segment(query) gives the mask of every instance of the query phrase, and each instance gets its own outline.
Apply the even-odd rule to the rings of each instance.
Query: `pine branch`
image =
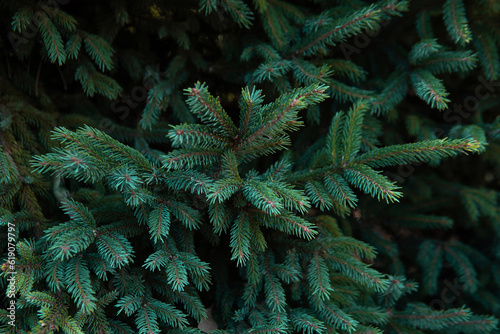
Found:
[[[407,81],[409,75],[408,72],[402,72],[396,71],[388,80],[388,82],[385,87],[379,95],[371,99],[370,102],[372,106],[371,114],[380,115],[378,114],[384,113],[385,114],[392,110],[406,97],[409,88],[408,79]]]
[[[172,130],[169,131],[167,136],[171,139],[174,147],[189,146],[204,148],[224,148],[227,144],[230,141],[224,137],[212,132],[210,127],[203,125],[191,124],[184,124],[182,125],[172,126]]]
[[[280,59],[281,57],[277,50],[276,50],[270,45],[263,43],[259,43],[261,44],[252,45],[244,49],[240,57],[241,60],[248,61],[252,59],[255,54],[263,58],[264,60],[269,61]]]
[[[160,320],[164,322],[173,327],[181,329],[185,328],[189,323],[187,318],[186,320],[186,315],[184,314],[173,306],[155,299],[153,299],[148,303],[151,308],[156,314]]]
[[[308,85],[316,83],[318,84],[322,83],[322,84],[326,83],[325,78],[331,76],[333,72],[328,65],[324,64],[319,68],[315,67],[314,65],[299,58],[293,58],[293,62],[294,72],[295,77],[299,83],[304,85]]]
[[[444,216],[440,216],[423,214],[412,214],[408,215],[399,215],[395,217],[390,222],[399,226],[405,226],[409,227],[422,229],[429,228],[437,228],[448,229],[453,226],[453,221],[449,218]]]
[[[207,198],[210,203],[215,205],[220,203],[220,204],[227,200],[234,194],[241,189],[242,185],[234,180],[230,179],[223,179],[214,182],[211,187],[208,194]]]
[[[264,290],[266,305],[274,312],[284,312],[286,306],[285,291],[282,285],[276,276],[274,276],[264,263]]]
[[[309,240],[313,239],[318,233],[315,226],[308,221],[300,217],[288,212],[284,212],[280,215],[276,216],[271,216],[267,214],[263,215],[257,214],[260,223],[267,227],[277,229],[288,234],[292,234],[298,237]]]
[[[163,182],[170,188],[176,190],[183,190],[188,191],[194,194],[208,194],[210,189],[213,184],[213,180],[204,174],[191,170],[182,171],[178,170],[174,170],[164,174],[164,178]]]
[[[276,60],[278,61],[273,61],[261,64],[252,74],[253,80],[257,83],[262,83],[266,81],[272,81],[284,77],[286,73],[290,70],[292,63],[286,60]]]
[[[288,44],[290,40],[290,33],[291,27],[287,19],[283,16],[283,11],[278,8],[274,5],[270,5],[269,2],[265,2],[265,5],[259,6],[259,12],[262,17],[261,20],[263,24],[263,27],[268,37],[276,48],[279,50],[283,50]]]
[[[369,306],[365,307],[350,307],[345,310],[348,314],[361,323],[369,323],[379,325],[385,325],[389,321],[390,317],[386,310],[384,310],[378,307],[372,307]]]
[[[367,76],[367,72],[360,66],[350,61],[341,59],[333,59],[331,60],[327,60],[327,62],[330,66],[334,73],[338,76],[344,76],[348,78],[352,83],[359,84],[360,82],[365,80]]]
[[[253,86],[250,90],[247,86],[246,88],[242,89],[241,95],[239,100],[240,114],[240,133],[247,133],[248,128],[255,127],[255,118],[251,116],[257,113],[261,107],[264,101],[264,97],[261,90],[256,90]]]

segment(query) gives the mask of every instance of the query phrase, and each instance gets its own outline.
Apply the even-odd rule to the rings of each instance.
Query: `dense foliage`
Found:
[[[356,333],[499,333],[500,293],[500,2],[488,0],[467,1],[255,0],[147,1],[7,0],[0,2],[1,31],[0,48],[0,244],[2,253],[0,329],[2,333]]]

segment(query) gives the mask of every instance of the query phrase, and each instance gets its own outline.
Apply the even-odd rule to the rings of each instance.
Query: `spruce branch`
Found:
[[[470,310],[465,308],[441,310],[433,310],[428,306],[422,303],[413,303],[408,306],[408,310],[394,314],[393,317],[404,324],[426,330],[437,330],[466,321],[471,315]]]
[[[328,192],[341,206],[345,207],[350,206],[348,207],[354,208],[358,199],[354,192],[351,190],[343,176],[339,174],[327,174],[324,179],[324,183]]]
[[[472,70],[476,65],[477,59],[476,54],[469,50],[465,51],[441,52],[430,56],[425,58],[418,62],[418,65],[430,71],[431,73],[436,74],[458,72],[466,72]]]
[[[237,265],[245,265],[249,258],[250,254],[250,241],[251,237],[250,228],[250,224],[249,220],[248,213],[243,211],[241,212],[233,223],[230,233],[230,246],[232,249],[232,255],[231,260],[237,260]]]
[[[67,59],[76,59],[78,58],[78,54],[81,48],[82,42],[82,38],[80,34],[76,33],[71,36],[66,43],[65,50],[67,55]]]
[[[308,281],[312,294],[316,295],[318,299],[325,300],[330,299],[329,292],[334,289],[331,285],[329,272],[325,260],[316,253],[313,256],[309,264],[308,269]]]
[[[111,70],[113,67],[112,57],[114,53],[113,49],[102,37],[95,35],[91,34],[87,34],[83,37],[83,41],[86,51],[94,62],[96,63],[101,71],[107,70]]]
[[[328,193],[325,188],[321,183],[317,182],[308,182],[305,186],[305,191],[308,197],[311,199],[312,203],[319,207],[321,211],[323,211],[331,209],[333,204],[330,198]]]
[[[411,73],[411,81],[416,94],[424,101],[431,105],[432,108],[436,108],[442,110],[447,108],[447,103],[451,101],[445,97],[449,95],[442,83],[442,81],[432,75],[429,71],[425,70],[417,70]]]
[[[189,96],[187,102],[190,107],[192,112],[196,114],[202,121],[212,126],[218,132],[224,135],[233,137],[237,135],[237,130],[231,119],[229,117],[220,104],[219,100],[211,96],[205,84],[197,82],[194,88],[189,88],[185,90],[185,94]]]
[[[368,109],[369,105],[366,103],[355,103],[350,111],[347,113],[342,130],[343,145],[342,152],[342,157],[341,161],[343,162],[352,160],[357,154],[359,150],[361,143],[361,127],[363,120],[364,114]]]
[[[389,202],[393,202],[398,201],[398,198],[402,196],[401,192],[395,191],[400,188],[396,186],[378,172],[365,165],[357,164],[352,164],[347,167],[344,174],[347,180],[360,189],[374,197],[377,197],[378,200],[383,199]]]
[[[495,80],[499,77],[500,73],[500,57],[498,52],[498,48],[495,42],[495,38],[491,35],[487,31],[481,30],[474,39],[473,43],[478,53],[478,58],[484,73],[484,74],[488,80]]]
[[[348,37],[358,33],[365,29],[374,29],[382,17],[382,11],[375,5],[371,5],[353,13],[343,18],[332,24],[333,29],[324,28],[316,34],[314,36],[311,41],[299,48],[295,53],[298,55],[306,55],[314,54],[318,49],[323,48],[327,45],[335,45],[335,42],[342,41]]]
[[[352,161],[353,163],[364,164],[374,168],[407,164],[419,162],[429,162],[434,159],[438,158],[453,157],[459,154],[466,154],[469,152],[478,152],[480,145],[476,140],[464,139],[435,139],[437,140],[422,141],[415,143],[388,146],[367,152],[357,157]]]
[[[56,27],[45,12],[40,11],[35,13],[37,20],[38,26],[46,48],[51,61],[52,62],[58,61],[58,65],[62,65],[66,60],[66,54],[60,33],[59,32]]]
[[[468,26],[468,22],[465,13],[465,7],[462,0],[447,0],[443,5],[443,19],[449,34],[451,36],[455,43],[464,44],[469,43],[472,38],[470,30]]]
[[[436,37],[431,39],[423,39],[419,42],[414,45],[413,46],[409,54],[409,60],[411,64],[417,64],[420,60],[428,58],[430,56],[442,51],[443,47],[438,43]]]

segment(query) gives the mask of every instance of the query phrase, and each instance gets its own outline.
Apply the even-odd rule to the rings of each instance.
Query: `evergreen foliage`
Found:
[[[288,333],[323,334],[332,333],[497,333],[500,314],[500,82],[500,6],[494,1],[447,0],[440,3],[400,0],[363,1],[231,0],[149,1],[7,0],[0,3],[1,30],[0,105],[0,218],[2,255],[0,333],[130,333]]]

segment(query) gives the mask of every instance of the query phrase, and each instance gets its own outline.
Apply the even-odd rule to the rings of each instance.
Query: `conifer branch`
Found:
[[[50,58],[52,62],[55,62],[57,59],[58,65],[62,65],[66,59],[66,54],[60,33],[55,26],[46,13],[42,12],[35,13],[42,37]]]
[[[163,163],[163,167],[169,169],[171,168],[178,169],[185,167],[191,168],[196,165],[207,165],[216,161],[223,153],[218,149],[206,149],[202,150],[196,149],[182,149],[180,150],[175,150],[166,155],[162,155]]]
[[[420,66],[425,67],[433,73],[437,74],[444,73],[449,73],[457,71],[467,72],[473,69],[477,60],[474,53],[470,51],[465,51],[463,52],[442,52],[437,55],[430,56],[419,64]]]
[[[113,67],[112,56],[114,51],[110,45],[102,38],[98,36],[91,34],[86,34],[83,39],[84,44],[86,52],[89,54],[93,61],[97,64],[101,71],[107,70],[111,70]]]
[[[325,185],[327,190],[338,203],[343,207],[348,206],[353,208],[356,206],[357,198],[353,191],[349,187],[345,179],[341,175],[337,174],[333,174],[331,175],[327,174],[324,179]]]
[[[409,9],[409,0],[299,2],[286,0],[204,0],[179,4],[152,0],[145,6],[133,1],[115,0],[101,6],[69,6],[51,1],[31,5],[7,0],[0,4],[7,43],[0,43],[7,78],[0,78],[3,94],[0,99],[0,221],[8,239],[0,242],[9,251],[0,276],[23,316],[10,325],[7,311],[1,311],[0,332],[16,330],[37,333],[167,333],[171,334],[292,333],[384,333],[421,334],[425,332],[494,333],[499,321],[492,315],[476,315],[462,307],[437,310],[422,302],[449,282],[439,280],[451,270],[464,293],[453,302],[493,313],[498,307],[495,285],[498,269],[484,245],[496,244],[500,230],[495,224],[500,215],[493,168],[498,163],[500,122],[495,113],[500,62],[495,14],[500,7],[485,0],[475,7],[460,0],[420,3],[417,11],[393,20]],[[453,108],[436,117],[420,112],[415,95],[430,107],[445,110],[452,99]],[[463,231],[475,231],[474,248],[463,240]],[[405,182],[407,200],[394,204],[402,195],[395,182]],[[200,77],[210,81],[219,96],[212,96]],[[444,159],[466,154],[458,164],[442,163]],[[428,163],[425,177],[413,171],[421,163]],[[415,267],[414,282],[399,274]],[[456,49],[436,38],[449,35]],[[93,20],[100,29],[87,30]],[[485,78],[477,75],[478,62]],[[298,112],[308,110],[304,121]]]
[[[273,312],[284,312],[286,304],[285,297],[285,292],[283,287],[276,276],[272,274],[271,270],[267,264],[266,260],[264,263],[264,289],[266,304]]]
[[[218,100],[213,98],[209,93],[205,84],[197,82],[194,88],[189,88],[184,91],[189,97],[187,101],[188,104],[191,108],[192,112],[196,114],[201,120],[211,125],[220,132],[231,137],[236,136],[237,130],[232,121],[223,109]]]
[[[400,103],[406,95],[409,87],[407,78],[408,80],[409,73],[405,72],[401,73],[396,73],[393,78],[391,78],[386,86],[380,94],[370,100],[372,108],[372,114],[378,115],[382,113],[386,113]]]
[[[431,38],[433,37],[432,27],[431,25],[429,12],[426,10],[422,10],[417,16],[416,23],[416,27],[419,34],[422,39]]]
[[[260,140],[267,136],[271,136],[276,133],[282,133],[288,129],[293,130],[296,128],[295,124],[300,125],[300,123],[296,121],[296,113],[310,104],[314,104],[322,101],[327,96],[324,94],[325,86],[311,85],[302,89],[298,89],[291,93],[282,95],[276,102],[266,106],[264,110],[271,112],[264,118],[264,124],[258,128],[249,136],[241,140],[235,151],[245,148],[245,146],[250,145],[255,141]]]
[[[251,25],[251,20],[253,20],[253,14],[246,4],[240,0],[223,0],[222,5],[228,10],[230,14],[233,18],[239,25],[249,29]]]
[[[242,89],[241,96],[239,101],[240,111],[240,133],[243,134],[247,132],[248,128],[255,126],[252,117],[252,115],[256,114],[262,105],[263,101],[262,91],[256,90],[253,86],[250,91],[249,87]]]
[[[478,52],[478,57],[484,72],[487,79],[491,80],[495,80],[498,78],[500,71],[500,57],[498,54],[498,49],[492,37],[486,32],[481,31],[474,39],[474,45]]]
[[[399,165],[404,164],[409,164],[417,162],[428,162],[436,158],[452,157],[458,154],[466,154],[469,152],[477,152],[479,149],[479,144],[476,140],[462,139],[437,139],[435,140],[423,141],[415,143],[387,146],[382,148],[378,148],[369,152],[363,154],[351,161],[354,163],[367,165],[371,167],[382,167]]]
[[[416,325],[417,328],[432,330],[436,330],[448,326],[464,321],[471,315],[470,310],[465,308],[436,311],[432,310],[427,306],[419,303],[420,304],[411,304],[408,311],[400,312],[393,315],[394,318],[399,319],[404,319],[406,323]]]
[[[432,108],[436,107],[437,109],[442,110],[447,108],[447,102],[451,101],[445,97],[449,95],[446,91],[445,88],[440,80],[432,75],[431,73],[425,70],[417,70],[411,73],[411,78],[412,84],[416,93],[421,99],[430,104]]]
[[[365,165],[357,164],[352,164],[347,167],[344,174],[347,180],[360,189],[374,197],[377,196],[378,199],[384,199],[388,202],[398,201],[398,199],[402,194],[394,190],[399,189],[399,188],[389,181],[378,172]]]
[[[476,291],[477,287],[477,274],[472,263],[470,261],[464,254],[453,247],[445,246],[446,257],[457,273],[460,279],[464,285],[464,289],[472,293]]]
[[[463,2],[460,0],[447,0],[443,6],[443,16],[446,27],[450,35],[453,39],[455,43],[465,44],[471,42],[471,33],[469,29],[467,19],[465,15],[465,8]]]
[[[318,299],[324,300],[328,300],[330,291],[334,289],[331,285],[329,275],[328,268],[324,259],[320,257],[316,252],[309,264],[308,269],[308,281],[312,294],[316,295]]]
[[[333,206],[332,202],[328,194],[322,185],[318,182],[307,182],[305,186],[305,190],[306,194],[310,197],[312,202],[319,207],[321,211],[328,210]]]
[[[372,93],[373,92],[360,89],[355,87],[351,87],[345,84],[338,81],[331,79],[327,79],[328,85],[332,90],[333,96],[337,98],[343,102],[348,101],[353,102],[357,99],[369,99],[373,98]]]
[[[248,261],[250,254],[250,250],[249,246],[251,237],[249,220],[248,213],[243,211],[233,223],[230,234],[230,246],[232,249],[232,255],[231,260],[237,260],[237,266],[244,265]]]
[[[366,28],[372,28],[380,18],[381,10],[372,5],[356,12],[338,22],[333,29],[323,32],[313,40],[295,52],[298,55],[307,55],[316,51],[319,46],[323,44],[333,44],[333,42],[342,40],[351,35],[359,32]]]
[[[356,156],[359,150],[361,142],[361,128],[363,120],[364,114],[368,110],[368,105],[365,103],[355,103],[350,111],[348,112],[344,121],[344,125],[342,129],[343,144],[342,155],[342,162],[349,161]]]
[[[186,146],[191,145],[201,147],[211,147],[209,146],[221,147],[223,143],[228,143],[228,139],[222,136],[212,133],[208,127],[201,125],[186,125],[182,125],[172,126],[172,130],[170,130],[167,136],[172,140],[173,144],[177,147],[182,146]]]

